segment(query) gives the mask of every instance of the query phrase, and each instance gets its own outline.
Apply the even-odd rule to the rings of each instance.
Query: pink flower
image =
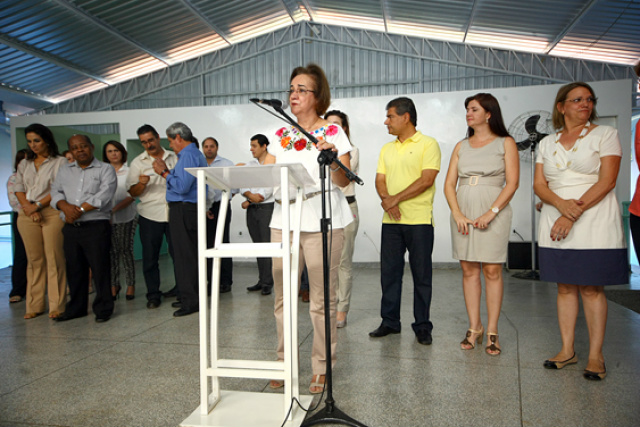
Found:
[[[294,147],[296,151],[301,151],[305,149],[307,145],[307,141],[304,139],[300,139],[294,143]]]
[[[326,135],[331,136],[335,135],[338,133],[338,129],[337,126],[333,125],[331,125],[327,128],[326,133]]]
[[[280,129],[276,132],[276,136],[281,137],[282,137],[283,134],[286,128],[284,127]]]

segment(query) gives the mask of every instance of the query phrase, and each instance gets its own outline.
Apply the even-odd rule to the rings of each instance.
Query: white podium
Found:
[[[289,409],[294,396],[306,407],[310,405],[312,396],[299,396],[299,379],[297,309],[299,247],[301,211],[305,185],[312,185],[313,181],[302,164],[280,164],[263,166],[187,168],[187,171],[198,178],[198,242],[199,274],[200,376],[201,399],[200,406],[180,424],[186,427],[214,426],[219,427],[280,426],[287,416],[286,426],[299,426],[307,415],[294,403],[289,414]],[[283,285],[284,361],[221,359],[218,353],[219,284],[221,257],[270,257],[283,259]],[[258,187],[281,187],[282,207],[282,243],[222,243],[224,224],[232,188],[253,188]],[[284,394],[229,391],[220,390],[219,377],[270,379],[284,380]],[[223,191],[217,225],[214,246],[207,249],[206,234],[206,184]],[[211,303],[207,305],[207,258],[213,258]],[[290,215],[290,205],[295,199],[294,210]]]

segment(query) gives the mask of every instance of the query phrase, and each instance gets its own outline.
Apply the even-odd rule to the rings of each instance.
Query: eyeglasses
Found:
[[[298,93],[299,95],[304,97],[305,96],[309,93],[309,92],[314,93],[316,92],[314,90],[310,90],[303,88],[300,88],[296,89],[291,89],[286,92],[290,97],[293,93]]]
[[[581,97],[579,98],[571,99],[567,99],[563,102],[570,102],[576,104],[582,103],[582,102],[586,100],[588,104],[589,103],[596,104],[597,102],[597,98],[593,97],[587,97],[586,99]]]

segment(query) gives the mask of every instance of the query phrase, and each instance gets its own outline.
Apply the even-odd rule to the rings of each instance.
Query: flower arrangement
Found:
[[[293,127],[289,128],[287,127],[283,127],[276,132],[276,136],[280,138],[280,146],[286,151],[293,149],[297,151],[310,150],[315,144],[308,140],[306,138],[299,130]],[[338,134],[338,126],[330,124],[310,132],[318,141],[323,141],[328,136],[332,136]]]

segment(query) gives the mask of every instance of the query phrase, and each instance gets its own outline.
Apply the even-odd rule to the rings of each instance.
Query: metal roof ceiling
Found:
[[[514,50],[632,65],[640,58],[640,0],[296,0],[0,0],[0,98],[9,112],[18,114],[112,85],[301,21],[309,21]]]

